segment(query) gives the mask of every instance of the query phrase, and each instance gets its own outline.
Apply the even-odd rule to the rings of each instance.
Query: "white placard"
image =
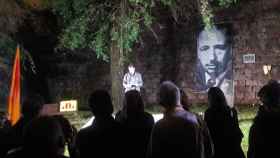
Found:
[[[77,100],[69,100],[65,101],[61,101],[60,104],[60,109],[59,107],[60,111],[61,112],[70,112],[77,111]]]
[[[245,64],[250,63],[255,63],[255,54],[247,54],[243,55],[243,63],[247,63]]]

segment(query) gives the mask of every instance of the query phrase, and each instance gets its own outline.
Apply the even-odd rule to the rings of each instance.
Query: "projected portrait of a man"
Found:
[[[228,104],[231,104],[233,95],[233,90],[232,67],[232,50],[231,37],[228,37],[227,30],[215,27],[208,29],[204,29],[200,31],[197,40],[197,62],[195,78],[196,88],[197,92],[207,92],[210,87],[220,87],[225,94],[228,100]]]

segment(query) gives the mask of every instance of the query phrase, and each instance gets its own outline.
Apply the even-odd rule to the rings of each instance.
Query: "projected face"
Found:
[[[212,75],[216,76],[223,72],[226,67],[227,57],[227,56],[229,52],[228,46],[226,43],[226,38],[224,32],[218,30],[214,28],[209,30],[204,30],[199,34],[197,52],[198,50],[198,57],[203,68],[206,72],[207,73],[212,76]]]
[[[130,66],[128,67],[129,71],[130,74],[134,74],[135,72],[135,67],[134,66]]]

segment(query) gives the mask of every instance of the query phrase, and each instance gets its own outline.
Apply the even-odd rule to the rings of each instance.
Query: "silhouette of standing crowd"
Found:
[[[39,96],[30,96],[22,103],[22,115],[19,121],[12,127],[8,121],[2,114],[1,118],[0,139],[0,158],[64,158],[66,148],[69,152],[69,158],[107,158],[111,157],[138,158],[174,158],[178,157],[197,158],[246,158],[241,148],[241,143],[243,136],[242,132],[239,127],[237,112],[234,108],[229,107],[222,91],[217,87],[210,88],[208,92],[208,107],[203,117],[190,111],[190,105],[187,94],[170,81],[164,81],[159,88],[159,104],[164,109],[163,118],[155,122],[153,116],[144,110],[144,102],[138,90],[131,90],[125,93],[124,104],[122,109],[113,118],[113,107],[110,95],[106,90],[96,90],[90,95],[88,104],[95,118],[91,125],[78,131],[66,118],[61,115],[55,116],[41,116],[41,111],[45,101]],[[280,128],[278,124],[280,121],[280,87],[279,83],[275,81],[271,81],[260,90],[258,95],[262,103],[250,129],[249,142],[248,158],[258,158],[279,157],[278,146],[280,140]]]

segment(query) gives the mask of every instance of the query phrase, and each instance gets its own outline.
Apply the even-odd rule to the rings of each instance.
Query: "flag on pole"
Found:
[[[15,59],[14,60],[13,70],[12,74],[10,90],[8,101],[8,116],[11,123],[13,125],[19,120],[20,116],[20,51],[19,46],[17,46]]]

